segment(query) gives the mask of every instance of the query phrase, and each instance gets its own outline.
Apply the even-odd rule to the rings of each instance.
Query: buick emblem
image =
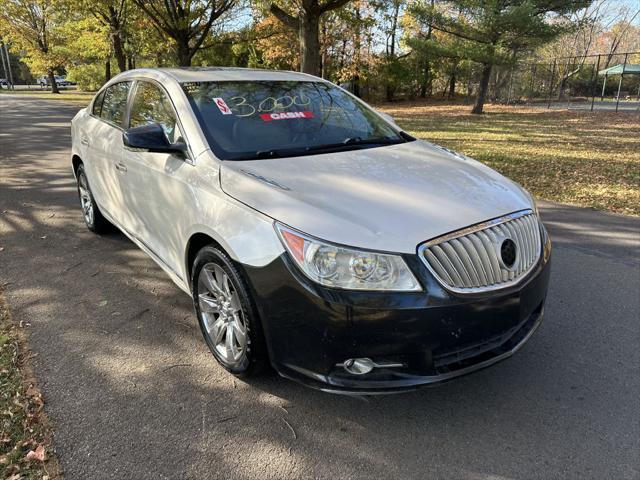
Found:
[[[506,268],[511,269],[513,268],[516,262],[517,258],[517,247],[515,242],[511,239],[507,237],[502,243],[500,247],[500,255],[502,262]]]

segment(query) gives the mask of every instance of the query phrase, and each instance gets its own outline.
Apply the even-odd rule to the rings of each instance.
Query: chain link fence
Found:
[[[608,111],[640,112],[640,52],[613,53],[554,58],[547,62],[537,62],[523,61],[493,68],[486,99],[486,103],[554,108]],[[353,88],[353,81],[341,85],[375,104],[390,101],[411,101],[423,99],[439,102],[473,104],[479,88],[478,80],[483,66],[472,62],[445,59],[431,62],[430,77],[424,74],[424,66],[414,67],[415,71],[407,67],[398,76],[401,80],[391,84],[393,92],[392,99],[388,94],[390,82],[387,78],[374,75],[359,82],[357,89]]]
[[[615,111],[640,111],[640,51],[615,54],[606,54],[556,58],[550,63],[519,63],[509,66],[495,68],[489,86],[489,100],[496,103],[520,105],[536,105],[551,108],[564,108]]]

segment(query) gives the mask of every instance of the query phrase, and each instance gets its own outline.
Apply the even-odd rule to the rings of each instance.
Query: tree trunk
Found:
[[[48,71],[48,76],[49,82],[51,86],[51,93],[58,94],[60,93],[56,82],[54,73],[52,69]]]
[[[431,74],[430,63],[428,59],[426,59],[424,67],[424,75],[423,82],[421,86],[420,94],[421,98],[426,98],[427,94],[430,96],[432,95],[432,78]],[[427,32],[426,39],[430,40],[432,37],[433,9],[435,4],[435,0],[430,0],[430,12]]]
[[[321,48],[320,71],[320,77],[324,79],[327,77],[327,54],[326,56],[327,51],[326,47],[327,33],[326,23],[322,21],[321,36]]]
[[[391,62],[395,60],[396,56],[396,43],[397,25],[400,5],[398,1],[394,8],[394,12],[391,30],[390,41],[387,45],[387,62]],[[393,101],[394,96],[396,88],[392,83],[390,79],[390,72],[387,72],[386,97],[387,101],[389,102]]]
[[[492,70],[492,64],[483,64],[483,66],[479,88],[476,98],[474,106],[471,113],[475,114],[479,114],[483,113],[483,109],[489,84],[489,82]]]
[[[127,69],[130,70],[135,68],[135,64],[134,59],[132,56],[127,56]]]
[[[565,85],[566,83],[566,78],[563,77],[561,80],[559,87],[558,97],[558,100],[562,100],[564,96]]]
[[[126,56],[124,51],[123,46],[121,35],[119,31],[111,33],[112,40],[114,57],[116,58],[118,66],[120,72],[127,70],[126,60]]]
[[[338,61],[337,71],[342,71],[343,68],[345,64],[346,54],[346,50],[347,40],[342,40],[342,43],[339,55],[339,63]]]
[[[185,67],[191,66],[191,63],[194,52],[192,52],[188,44],[188,39],[181,39],[177,41],[177,56],[178,66]]]
[[[4,74],[6,79],[9,80],[8,69],[5,58],[4,54],[3,49],[4,48],[3,43],[0,43],[0,58],[2,65]],[[10,90],[10,86],[8,84],[7,86],[7,90]],[[3,89],[2,84],[0,84],[0,89]]]
[[[109,81],[111,78],[111,63],[109,59],[107,59],[105,63],[105,83]]]
[[[424,66],[423,73],[423,82],[421,83],[419,96],[426,99],[427,93],[431,94],[431,81],[430,66],[430,62],[426,61]]]
[[[300,32],[299,32],[301,56],[300,72],[318,76],[320,75],[320,52],[319,29],[319,14],[311,12],[304,14],[299,23]]]
[[[355,6],[356,22],[355,26],[354,45],[354,60],[355,72],[352,80],[353,84],[352,93],[358,97],[361,98],[360,79],[362,39],[361,30],[362,26],[361,19],[361,6],[359,2],[355,2]]]
[[[454,70],[451,75],[450,77],[449,84],[448,99],[453,99],[455,95],[456,75]]]
[[[386,85],[385,91],[386,95],[386,101],[391,103],[394,99],[395,91],[395,87],[388,81]]]

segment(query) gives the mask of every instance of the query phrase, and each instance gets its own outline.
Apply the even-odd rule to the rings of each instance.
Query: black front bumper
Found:
[[[486,367],[510,356],[522,346],[541,322],[550,273],[550,262],[540,262],[523,282],[511,288],[478,295],[454,295],[442,288],[416,256],[405,255],[406,262],[423,284],[424,291],[413,293],[380,293],[347,291],[322,287],[307,279],[290,260],[287,255],[283,255],[264,268],[246,268],[261,317],[272,365],[281,375],[323,390],[347,393],[382,393],[410,389],[443,381]],[[401,368],[380,368],[364,375],[349,374],[340,365],[345,359],[367,357],[379,364],[404,364]]]

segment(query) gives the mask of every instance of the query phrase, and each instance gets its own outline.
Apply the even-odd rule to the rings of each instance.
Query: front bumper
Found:
[[[262,318],[266,341],[272,365],[281,375],[326,391],[361,394],[389,393],[394,391],[411,389],[448,380],[491,365],[510,356],[524,344],[541,322],[550,274],[550,262],[540,262],[523,282],[508,289],[477,295],[456,295],[448,292],[437,282],[417,256],[406,255],[404,259],[423,284],[424,291],[412,293],[358,292],[327,288],[313,283],[301,273],[284,253],[265,268],[245,268]],[[368,357],[378,364],[403,364],[400,368],[377,368],[365,375],[348,374],[340,364],[348,358]]]

